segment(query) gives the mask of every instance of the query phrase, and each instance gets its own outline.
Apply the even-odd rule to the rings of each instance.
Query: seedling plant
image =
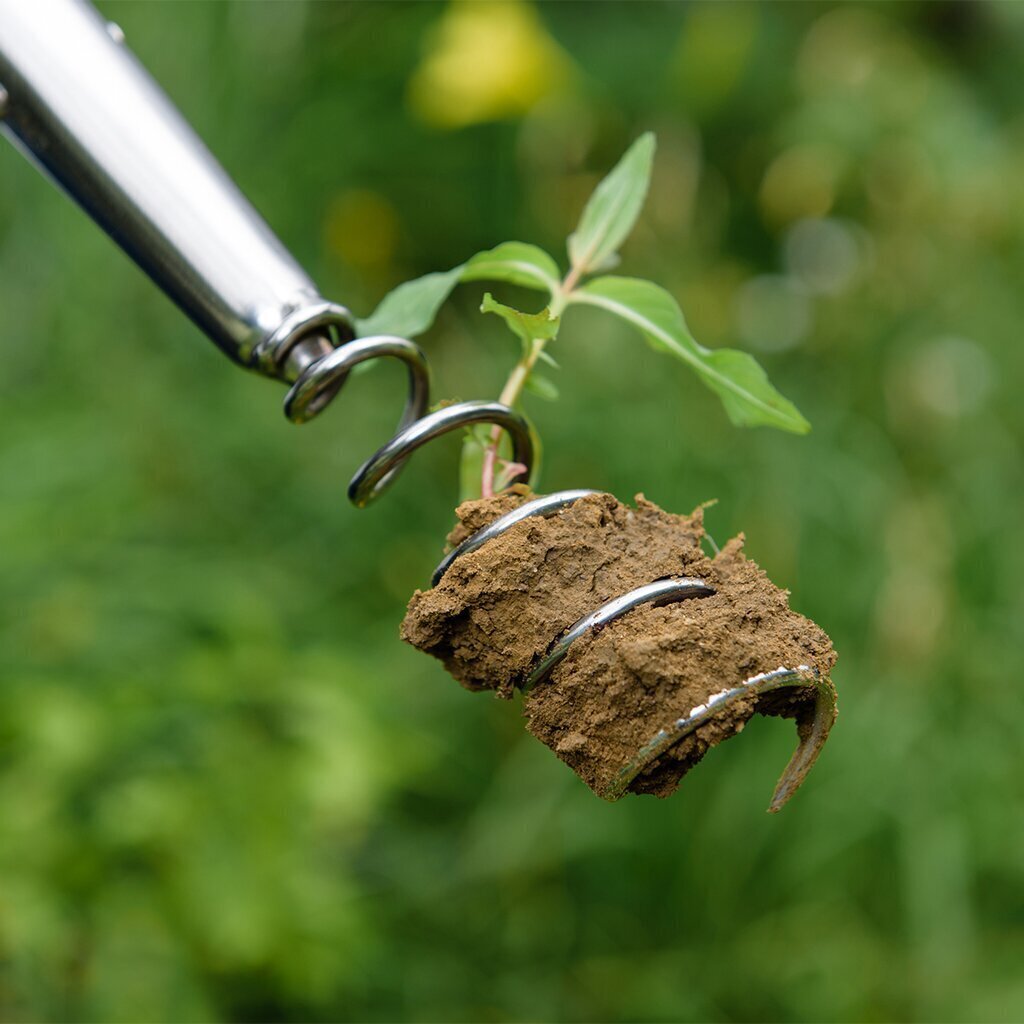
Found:
[[[757,361],[747,353],[731,349],[709,349],[699,344],[690,332],[678,303],[668,291],[651,281],[607,273],[619,264],[618,250],[633,229],[646,198],[656,146],[652,132],[640,136],[593,192],[567,245],[569,267],[563,274],[555,259],[538,246],[518,241],[504,242],[447,271],[431,273],[398,286],[383,299],[373,314],[356,322],[359,336],[390,334],[413,338],[430,329],[440,308],[459,282],[500,281],[543,293],[546,305],[538,312],[515,309],[484,293],[480,311],[499,316],[520,343],[520,354],[501,391],[499,401],[516,408],[527,390],[550,401],[558,398],[557,386],[540,368],[558,369],[548,349],[559,335],[563,319],[573,306],[598,307],[636,329],[655,351],[671,356],[688,366],[719,397],[730,420],[737,426],[769,426],[801,435],[811,428],[796,407],[776,390]],[[465,433],[460,470],[461,497],[490,497],[522,469],[504,460],[500,428],[475,427]]]

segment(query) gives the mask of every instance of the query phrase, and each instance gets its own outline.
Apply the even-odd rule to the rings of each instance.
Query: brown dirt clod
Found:
[[[817,625],[789,609],[788,598],[742,550],[743,536],[732,539],[713,559],[703,554],[703,509],[686,516],[670,514],[638,495],[633,509],[604,494],[585,497],[551,518],[531,517],[455,561],[434,589],[415,593],[402,626],[402,639],[440,659],[463,686],[509,698],[554,641],[579,619],[607,601],[637,587],[668,576],[696,577],[714,586],[715,594],[662,607],[642,606],[574,642],[563,662],[523,700],[528,728],[600,794],[607,796],[613,780],[656,734],[724,690],[762,672],[808,665],[826,679],[836,659],[830,640]],[[628,786],[630,792],[667,796],[711,747],[739,732],[754,713],[796,717],[804,734],[817,689],[810,685],[759,694],[744,694],[644,766]],[[529,498],[529,493],[520,489],[488,499],[463,503],[456,511],[459,522],[448,541],[453,545]]]

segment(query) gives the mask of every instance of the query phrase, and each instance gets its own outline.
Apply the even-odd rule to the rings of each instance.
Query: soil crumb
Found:
[[[743,535],[729,541],[713,559],[703,553],[703,509],[685,517],[667,513],[638,494],[634,509],[605,494],[585,497],[551,518],[531,517],[454,562],[435,588],[414,595],[402,626],[402,638],[439,659],[462,685],[472,690],[490,689],[507,699],[564,631],[605,602],[639,586],[670,576],[692,576],[710,584],[716,593],[661,607],[642,606],[573,643],[566,658],[524,700],[527,727],[601,795],[607,795],[614,780],[651,739],[712,697],[760,673],[806,665],[827,678],[836,658],[829,638],[817,625],[788,608],[788,598],[743,551]],[[811,685],[740,697],[644,767],[629,784],[629,791],[667,797],[707,750],[740,731],[754,713],[796,717],[803,736],[815,703],[816,688]],[[521,489],[488,499],[463,503],[456,511],[459,522],[448,539],[453,545],[532,496]]]

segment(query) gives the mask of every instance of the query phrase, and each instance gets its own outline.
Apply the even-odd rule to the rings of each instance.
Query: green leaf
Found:
[[[431,273],[399,285],[386,296],[370,316],[356,321],[357,336],[362,337],[378,334],[390,334],[413,339],[431,327],[439,309],[460,281],[497,280],[548,292],[553,295],[559,287],[560,271],[554,260],[540,248],[520,242],[506,242],[491,250],[480,252],[464,264],[445,272]]]
[[[656,350],[667,352],[691,366],[707,386],[718,394],[731,421],[740,426],[765,425],[800,434],[808,432],[811,426],[793,404],[776,391],[755,359],[746,353],[727,349],[710,350],[698,344],[689,332],[678,304],[667,291],[648,281],[618,277],[603,277],[573,292],[572,301],[605,309],[637,327]]]
[[[616,166],[597,187],[586,204],[577,229],[568,239],[568,251],[573,268],[582,274],[600,269],[609,260],[615,257],[618,248],[632,230],[646,197],[656,143],[654,133],[648,132],[638,138],[630,147]]]
[[[560,323],[559,317],[552,317],[548,307],[536,314],[524,313],[497,302],[490,293],[485,293],[480,309],[485,313],[493,313],[501,317],[513,332],[526,344],[538,340],[545,341],[553,339],[557,334]]]
[[[559,391],[556,385],[548,378],[532,372],[527,378],[524,384],[524,389],[547,401],[556,401],[559,397]]]
[[[437,272],[403,283],[387,294],[373,313],[367,318],[356,321],[357,335],[361,337],[382,334],[395,335],[406,338],[413,338],[425,332],[432,325],[438,310],[460,279],[464,267],[460,266],[446,272]]]
[[[530,288],[547,291],[553,295],[560,285],[560,271],[554,260],[538,246],[512,241],[503,243],[496,248],[478,253],[465,264],[462,271],[461,281],[498,280]]]

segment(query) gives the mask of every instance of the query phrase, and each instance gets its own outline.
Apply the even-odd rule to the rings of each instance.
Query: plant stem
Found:
[[[499,402],[514,407],[520,396],[528,378],[546,342],[541,339],[533,339],[529,344],[528,349],[513,369],[500,394]],[[481,486],[481,493],[484,498],[493,497],[496,464],[501,435],[501,428],[496,426],[492,428],[489,442],[483,454]]]
[[[527,350],[511,372],[499,396],[500,403],[514,407],[540,355],[549,339],[531,339]],[[501,433],[501,428],[493,426],[488,444],[483,454],[481,480],[481,496],[485,498],[493,497],[496,470]],[[582,273],[582,267],[575,267],[570,270],[553,295],[549,308],[552,317],[560,317],[570,299],[572,292]]]
[[[581,265],[571,268],[562,282],[557,294],[554,298],[552,309],[561,298],[561,305],[559,311],[564,307],[583,272],[583,266]]]

